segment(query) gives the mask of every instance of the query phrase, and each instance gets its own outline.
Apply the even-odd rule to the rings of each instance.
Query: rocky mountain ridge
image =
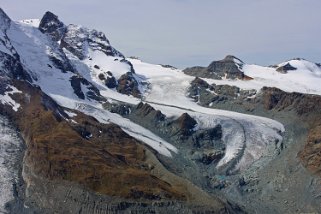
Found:
[[[319,173],[319,146],[318,101],[320,96],[287,92],[274,88],[255,86],[260,72],[233,56],[211,63],[208,68],[193,68],[191,73],[168,66],[147,64],[137,59],[127,58],[113,47],[103,33],[75,25],[66,25],[54,14],[47,12],[35,28],[34,22],[14,22],[0,9],[1,32],[0,37],[0,112],[3,119],[9,121],[15,133],[25,145],[19,145],[19,157],[0,166],[0,171],[16,177],[8,180],[0,188],[10,197],[0,209],[1,212],[16,213],[53,213],[57,212],[72,213],[162,213],[166,212],[227,213],[259,212],[264,213],[305,212],[316,212],[321,209],[317,206],[319,199],[308,193],[317,194],[318,178],[307,172],[303,165],[315,173]],[[319,66],[302,60],[294,60],[275,68],[264,68],[267,74],[275,72],[291,77],[293,71],[308,72],[310,80],[319,78]],[[282,184],[272,166],[277,166],[278,172],[288,176],[289,190],[281,196],[278,187]],[[310,202],[285,205],[274,201],[275,196],[289,200],[290,195],[295,195],[294,203],[299,202],[304,197],[309,198]],[[306,180],[313,179],[309,187],[300,194],[292,185],[297,177],[306,185]],[[294,159],[287,164],[303,163],[302,168],[290,173],[282,158]],[[3,156],[10,155],[10,150],[0,150]],[[303,140],[293,143],[292,134]],[[272,175],[263,176],[267,168]],[[269,185],[265,184],[267,178],[273,182]],[[312,92],[319,89],[312,84]],[[287,115],[296,115],[288,120]],[[234,84],[248,84],[243,87]],[[303,129],[299,134],[295,129]],[[300,119],[303,123],[296,123]]]

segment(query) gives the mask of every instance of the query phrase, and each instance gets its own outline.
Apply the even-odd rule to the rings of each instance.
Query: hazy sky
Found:
[[[12,19],[16,20],[28,18],[41,18],[44,13],[49,10],[56,14],[66,24],[73,23],[103,31],[113,46],[127,56],[137,56],[146,61],[155,63],[170,64],[182,68],[194,65],[206,65],[214,60],[223,58],[226,54],[232,54],[249,63],[268,65],[296,57],[302,57],[315,62],[321,62],[321,0],[85,0],[0,0],[0,5]]]

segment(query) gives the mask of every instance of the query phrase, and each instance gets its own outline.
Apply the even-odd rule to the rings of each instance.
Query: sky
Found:
[[[103,31],[113,46],[127,56],[136,56],[144,61],[159,64],[169,64],[179,68],[183,68],[197,65],[206,66],[212,61],[221,59],[230,54],[235,56],[250,64],[270,65],[279,63],[286,60],[299,57],[316,62],[321,62],[321,0],[315,0],[85,0],[0,0],[0,7],[14,20],[18,20],[30,18],[41,18],[46,11],[50,11],[56,14],[66,24],[76,24]]]

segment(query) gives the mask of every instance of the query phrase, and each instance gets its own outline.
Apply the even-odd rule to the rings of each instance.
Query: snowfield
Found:
[[[255,79],[252,80],[236,80],[228,79],[218,80],[202,78],[210,84],[225,85],[230,85],[240,87],[238,88],[247,90],[254,89],[258,91],[265,86],[270,87],[274,87],[278,88],[287,92],[297,92],[309,94],[316,94],[321,95],[321,68],[315,64],[303,59],[296,59],[281,63],[276,66],[283,66],[288,63],[294,67],[298,70],[291,70],[286,73],[281,73],[275,70],[277,68],[259,66],[255,65],[244,64],[242,70],[244,74]]]

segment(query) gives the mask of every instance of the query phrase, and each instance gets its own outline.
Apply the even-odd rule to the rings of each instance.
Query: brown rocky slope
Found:
[[[114,124],[101,124],[94,118],[77,111],[63,108],[48,96],[42,92],[40,88],[24,81],[14,80],[11,84],[24,93],[15,93],[12,98],[21,105],[16,113],[8,105],[0,105],[0,113],[9,117],[20,132],[26,144],[26,150],[23,164],[27,167],[27,171],[33,173],[25,181],[27,185],[34,184],[39,179],[46,179],[51,183],[70,182],[81,186],[86,190],[102,195],[115,197],[122,201],[126,200],[150,203],[154,202],[171,201],[182,203],[194,207],[198,210],[210,210],[221,213],[229,212],[232,206],[215,197],[210,197],[187,181],[166,171],[164,167],[159,164],[152,151],[141,143],[124,132],[121,128]],[[76,115],[71,118],[65,111],[71,112]],[[194,198],[196,193],[199,198]],[[46,204],[42,205],[46,209]],[[35,192],[40,195],[43,193]],[[34,179],[34,181],[27,180]]]

